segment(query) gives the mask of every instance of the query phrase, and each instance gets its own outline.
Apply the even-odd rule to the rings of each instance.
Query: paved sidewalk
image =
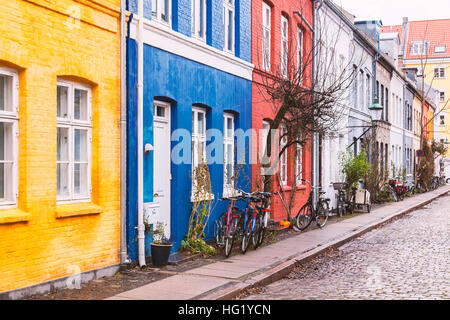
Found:
[[[229,299],[235,296],[243,290],[258,285],[265,285],[280,279],[289,272],[296,264],[314,257],[331,246],[338,247],[346,242],[387,222],[394,218],[405,214],[426,204],[450,191],[450,186],[444,186],[434,191],[419,195],[375,209],[370,214],[365,214],[328,225],[323,229],[315,229],[265,247],[250,251],[244,255],[240,254],[233,256],[228,259],[184,272],[114,296],[106,300],[114,300],[145,299],[184,300],[189,299],[200,300]]]

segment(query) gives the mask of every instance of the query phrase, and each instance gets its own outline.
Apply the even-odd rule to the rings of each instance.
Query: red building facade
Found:
[[[278,0],[274,1],[264,0],[252,0],[252,62],[255,66],[253,73],[252,92],[252,127],[257,136],[252,147],[258,149],[252,153],[258,157],[258,163],[252,165],[252,189],[262,189],[263,178],[261,174],[261,155],[265,146],[265,139],[271,122],[275,117],[279,108],[267,96],[265,86],[269,83],[268,79],[282,75],[292,68],[301,66],[304,74],[302,85],[311,87],[312,62],[311,55],[313,36],[313,0]],[[279,159],[277,176],[273,176],[271,189],[274,193],[283,189],[286,201],[290,201],[291,189],[296,188],[292,215],[296,215],[301,206],[306,202],[310,191],[310,186],[306,183],[301,181],[302,178],[311,181],[311,144],[308,138],[308,143],[302,148],[298,145],[290,146]],[[271,217],[277,222],[287,218],[287,212],[279,196],[275,195],[271,201]]]

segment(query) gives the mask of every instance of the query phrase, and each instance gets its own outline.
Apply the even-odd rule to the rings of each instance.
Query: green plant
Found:
[[[194,254],[201,253],[207,255],[215,255],[215,249],[204,241],[205,233],[205,229],[212,210],[213,198],[211,187],[209,168],[205,162],[202,162],[198,167],[193,170],[192,177],[193,182],[192,203],[193,201],[191,212],[188,231],[181,243],[181,249],[190,251]]]
[[[165,235],[165,228],[167,224],[166,224],[162,222],[157,222],[156,228],[153,231],[152,229],[153,239],[152,243],[155,244],[161,244],[165,245],[172,244],[172,243]]]
[[[341,154],[341,164],[342,172],[345,178],[346,182],[346,191],[349,196],[351,188],[357,187],[359,181],[365,178],[370,169],[370,165],[367,159],[367,155],[363,149],[358,155],[356,155],[350,151],[346,153]]]

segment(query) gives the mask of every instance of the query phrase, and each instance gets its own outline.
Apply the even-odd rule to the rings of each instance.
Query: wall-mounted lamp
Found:
[[[144,148],[144,152],[147,153],[154,150],[154,148],[151,144],[147,143],[148,144],[145,144]]]

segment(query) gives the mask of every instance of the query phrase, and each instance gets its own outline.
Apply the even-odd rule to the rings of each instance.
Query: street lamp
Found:
[[[371,114],[372,121],[378,121],[382,119],[383,107],[378,102],[374,102],[369,108],[370,116]]]

